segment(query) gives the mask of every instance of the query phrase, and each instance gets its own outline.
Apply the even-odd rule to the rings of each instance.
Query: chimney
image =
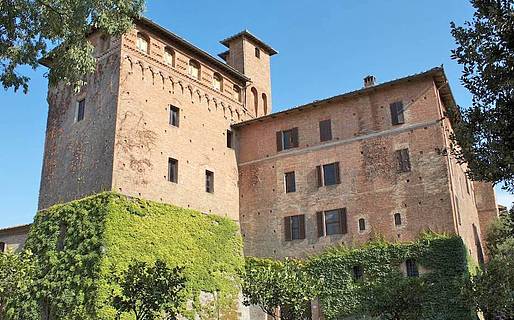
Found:
[[[364,78],[364,87],[367,88],[374,86],[376,82],[376,78],[374,76],[370,75],[369,75]]]

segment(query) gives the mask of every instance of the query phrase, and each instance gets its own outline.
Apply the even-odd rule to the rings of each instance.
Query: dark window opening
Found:
[[[357,281],[362,279],[364,275],[364,271],[363,266],[359,265],[353,267],[353,274],[354,280],[356,280]]]
[[[402,149],[396,151],[396,155],[400,172],[410,172],[411,170],[411,166],[409,153],[409,149]]]
[[[328,120],[324,120],[319,122],[320,136],[320,140],[321,142],[333,140],[332,139],[331,121],[329,118]]]
[[[305,239],[305,215],[297,215],[284,218],[284,223],[285,239],[286,241],[299,240]]]
[[[168,180],[169,182],[178,183],[178,160],[171,158],[169,158],[168,161]]]
[[[400,213],[396,213],[395,212],[394,217],[395,226],[399,226],[402,225],[402,220],[401,215]]]
[[[81,99],[83,100],[78,101],[77,108],[77,115],[76,122],[82,121],[84,119],[85,113],[85,99]]]
[[[406,262],[406,268],[407,276],[410,277],[418,277],[419,275],[418,267],[416,261],[412,259],[407,259]]]
[[[322,166],[318,166],[317,169],[318,187],[325,186],[340,184],[340,177],[339,162],[334,162],[336,163],[327,164]]]
[[[295,172],[288,172],[286,173],[285,174],[285,187],[286,193],[296,192],[295,179]]]
[[[255,56],[258,58],[260,58],[260,49],[256,47],[255,50]]]
[[[172,105],[170,105],[170,117],[169,121],[170,125],[177,127],[179,127],[179,119],[180,109]]]
[[[59,233],[58,239],[57,243],[56,248],[57,251],[61,251],[64,249],[65,243],[65,238],[67,234],[67,225],[63,223],[61,223],[59,227],[60,228]]]
[[[391,104],[390,103],[391,120],[393,125],[397,125],[405,123],[404,122],[404,111],[403,102],[399,101]]]
[[[227,142],[227,147],[229,148],[233,148],[233,132],[231,130],[227,130],[226,134]]]
[[[293,128],[291,129],[277,132],[277,151],[280,151],[289,149],[294,148],[299,146],[298,129],[299,128]]]
[[[208,170],[207,169],[205,173],[206,177],[206,192],[211,193],[215,192],[214,191],[214,173]]]
[[[359,230],[361,231],[365,231],[366,229],[366,220],[362,218],[361,219],[360,218],[358,222],[359,226]]]
[[[328,235],[341,234],[346,234],[347,230],[346,209],[342,208],[344,209],[339,209],[322,212],[317,212],[318,228],[318,236],[320,237]]]
[[[4,242],[0,242],[0,253],[4,253],[6,250],[6,244]]]

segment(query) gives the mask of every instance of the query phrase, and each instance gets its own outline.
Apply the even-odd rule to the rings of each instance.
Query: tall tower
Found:
[[[270,57],[278,53],[277,51],[246,30],[245,30],[220,42],[230,49],[220,55],[228,64],[244,74],[246,76],[251,79],[251,83],[245,88],[245,105],[249,112],[257,117],[263,116],[271,113],[272,108],[271,89],[270,62]]]

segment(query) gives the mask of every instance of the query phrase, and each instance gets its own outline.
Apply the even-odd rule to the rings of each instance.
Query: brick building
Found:
[[[478,261],[483,259],[483,230],[497,214],[494,192],[490,184],[470,182],[465,176],[465,167],[447,155],[451,125],[444,115],[446,109],[455,103],[442,67],[378,85],[373,76],[367,77],[362,89],[272,114],[270,58],[278,52],[246,30],[220,42],[228,48],[218,59],[148,19],[137,21],[134,29],[119,39],[111,39],[97,33],[90,35],[98,61],[97,71],[87,79],[89,83],[78,93],[62,85],[49,88],[48,98],[49,110],[39,204],[39,209],[107,190],[225,216],[239,222],[245,242],[245,255],[278,257],[304,257],[334,244],[359,245],[378,233],[393,241],[409,241],[425,230],[460,234],[472,255]]]

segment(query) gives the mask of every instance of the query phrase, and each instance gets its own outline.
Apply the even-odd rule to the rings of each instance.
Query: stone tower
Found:
[[[220,42],[230,49],[220,55],[228,64],[252,80],[245,89],[245,100],[248,111],[258,117],[270,114],[272,109],[271,88],[270,63],[270,58],[278,52],[248,31],[245,30]]]

